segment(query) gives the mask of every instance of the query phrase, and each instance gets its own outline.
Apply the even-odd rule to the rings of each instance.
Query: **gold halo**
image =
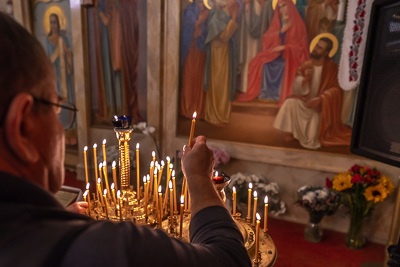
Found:
[[[336,53],[338,49],[338,42],[337,37],[330,33],[323,33],[318,35],[312,40],[312,41],[310,45],[310,53],[312,52],[315,46],[321,38],[325,37],[330,39],[333,43],[333,46],[329,54],[329,57],[332,58]]]
[[[273,0],[272,2],[272,6],[274,10],[275,10],[278,0]],[[296,4],[296,0],[292,0],[294,4]]]
[[[208,2],[208,0],[203,0],[203,2],[206,8],[210,10],[212,9]]]
[[[51,14],[55,14],[58,16],[60,25],[60,30],[66,30],[67,26],[67,22],[66,17],[64,12],[59,6],[53,5],[52,4],[45,12],[43,18],[43,22],[45,30],[48,33],[50,33],[50,16]]]

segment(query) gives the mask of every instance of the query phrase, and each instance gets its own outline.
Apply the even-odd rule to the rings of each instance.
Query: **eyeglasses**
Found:
[[[76,116],[76,112],[79,111],[73,103],[63,101],[61,104],[50,102],[46,100],[34,97],[33,98],[35,102],[37,102],[58,107],[56,113],[59,114],[59,119],[63,126],[64,130],[70,129],[73,125],[75,121]]]

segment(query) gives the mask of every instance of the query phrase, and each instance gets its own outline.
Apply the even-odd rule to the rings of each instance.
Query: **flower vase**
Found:
[[[310,214],[310,218],[309,222],[305,225],[304,236],[306,240],[313,243],[317,243],[321,241],[323,234],[321,223],[320,223],[324,215],[316,215]]]
[[[364,220],[364,216],[357,216],[357,214],[352,214],[351,217],[349,229],[346,235],[346,246],[351,249],[358,250],[362,248],[366,241],[363,231]]]

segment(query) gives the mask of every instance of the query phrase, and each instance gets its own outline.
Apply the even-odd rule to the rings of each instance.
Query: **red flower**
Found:
[[[352,69],[357,69],[358,65],[357,62],[354,62],[351,66]]]
[[[374,178],[375,178],[379,179],[381,175],[380,172],[375,169],[373,169],[367,168],[367,171],[368,175]]]
[[[360,167],[360,166],[356,164],[352,166],[349,170],[350,171],[354,173],[359,173]]]
[[[349,53],[349,57],[351,57],[355,54],[354,53],[352,49]]]
[[[354,24],[353,31],[353,32],[357,32],[359,30],[359,26],[356,24],[355,26]]]
[[[368,175],[363,176],[361,180],[361,183],[367,184],[371,184],[375,182],[375,179],[371,178],[371,176],[367,174]]]
[[[356,41],[357,44],[360,44],[362,41],[362,37],[360,36]]]
[[[360,183],[362,179],[362,176],[358,174],[354,174],[356,175],[352,176],[352,178],[351,182],[354,183]]]
[[[328,178],[326,178],[326,188],[330,189],[332,187],[332,183],[330,179]]]
[[[353,81],[353,76],[350,76],[349,79],[349,81]]]
[[[363,0],[359,0],[358,2],[358,6],[360,6],[363,2]]]
[[[362,10],[359,15],[361,18],[364,18],[366,14],[365,10]]]

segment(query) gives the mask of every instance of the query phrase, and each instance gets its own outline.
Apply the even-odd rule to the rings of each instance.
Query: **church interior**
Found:
[[[253,266],[293,266],[372,267],[385,266],[389,259],[388,246],[397,244],[400,229],[399,166],[400,151],[391,154],[389,163],[364,155],[355,154],[353,149],[363,134],[355,128],[364,120],[360,99],[366,69],[367,41],[373,39],[369,30],[372,10],[384,9],[370,0],[142,0],[0,0],[0,11],[9,14],[40,41],[56,69],[58,94],[78,108],[75,125],[65,131],[66,143],[65,165],[66,169],[65,187],[59,197],[68,202],[68,192],[79,192],[80,199],[86,191],[97,198],[98,176],[108,185],[130,188],[139,210],[141,203],[137,192],[146,191],[143,177],[150,173],[157,179],[156,161],[163,164],[158,173],[160,189],[167,197],[171,175],[169,162],[174,172],[174,188],[177,225],[183,210],[179,211],[179,196],[186,193],[181,165],[182,147],[189,144],[196,136],[203,135],[214,153],[215,169],[225,181],[221,195],[230,211],[243,227],[244,236],[251,234],[248,251],[252,260],[257,256],[253,247],[258,241],[254,219],[257,211],[261,216],[261,261]],[[364,183],[366,193],[361,196],[369,206],[362,218],[361,245],[351,245],[348,237],[353,228],[351,197],[352,186]],[[332,196],[337,205],[313,222],[315,207],[305,206],[316,198],[324,199],[326,195]],[[154,210],[154,224],[136,216],[132,207],[130,219],[139,224],[165,225],[167,233],[169,220],[158,219],[158,206]],[[377,186],[380,180],[384,191],[379,191],[380,200],[373,192],[367,195],[369,186]],[[156,180],[148,190],[158,202]],[[318,227],[313,236],[308,236],[310,228]],[[377,130],[387,134],[386,125]],[[131,123],[127,129],[124,125],[125,119]],[[107,167],[99,168],[103,160]],[[130,137],[121,142],[122,135]],[[250,196],[250,182],[254,188]],[[268,217],[268,231],[264,228]],[[348,186],[342,185],[348,177]],[[392,140],[400,140],[397,134]],[[191,210],[185,206],[185,214]]]

